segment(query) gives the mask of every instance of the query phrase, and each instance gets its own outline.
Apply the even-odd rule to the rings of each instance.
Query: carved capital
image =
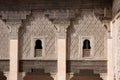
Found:
[[[7,21],[6,23],[10,31],[10,38],[13,39],[17,39],[18,38],[18,34],[19,28],[20,28],[22,23],[20,22],[22,21]]]
[[[64,24],[64,21],[63,23],[55,24],[56,30],[56,31],[58,38],[66,38],[67,27],[68,28],[70,24],[70,22]]]
[[[110,21],[108,20],[104,20],[102,21],[104,25],[104,26],[108,27],[106,28],[109,32],[110,31],[110,27],[109,29],[110,25]]]
[[[103,20],[102,22],[108,33],[108,38],[111,38],[111,27],[110,29],[111,25],[110,27],[110,21],[108,20]]]

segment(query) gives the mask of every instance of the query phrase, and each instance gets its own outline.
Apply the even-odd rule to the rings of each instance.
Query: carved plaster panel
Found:
[[[0,21],[0,59],[9,59],[9,30],[6,24],[1,20]]]
[[[31,48],[31,37],[38,36],[44,36],[44,41],[45,45],[44,43],[45,48],[45,52],[43,53],[45,53],[45,57],[41,58],[43,59],[45,58],[49,58],[53,59],[56,58],[56,54],[55,49],[56,39],[55,41],[56,37],[55,37],[56,35],[54,31],[54,27],[53,29],[54,25],[44,16],[44,13],[40,12],[33,12],[31,18],[25,22],[25,23],[21,29],[20,28],[19,37],[19,43],[20,41],[19,46],[20,48],[19,53],[20,55],[21,53],[21,58],[26,59],[33,59],[35,58],[30,56],[31,52],[30,54]]]
[[[93,12],[94,11],[81,11],[81,13],[78,20],[78,23],[74,24],[76,23],[72,24],[74,25],[69,27],[67,33],[68,31],[67,35],[69,36],[67,36],[68,40],[67,38],[68,46],[67,44],[68,48],[68,57],[70,57],[72,59],[80,59],[80,54],[83,54],[79,52],[82,52],[78,50],[80,49],[79,44],[80,46],[79,41],[79,35],[80,37],[83,36],[93,36],[94,40],[93,42],[94,44],[94,53],[91,54],[93,54],[93,58],[92,59],[106,58],[106,49],[105,45],[107,45],[106,43],[107,37],[106,39],[107,34],[107,30],[105,28],[102,24],[101,21],[96,18]]]

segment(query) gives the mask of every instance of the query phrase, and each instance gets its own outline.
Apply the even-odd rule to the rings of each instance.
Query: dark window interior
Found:
[[[42,49],[43,49],[42,45],[42,41],[40,40],[36,40],[35,45],[35,55],[33,56],[37,57],[41,57],[42,55]]]
[[[83,49],[91,49],[90,42],[87,38],[85,41],[84,39],[83,45]]]
[[[83,42],[83,57],[89,57],[90,55],[90,48],[91,50],[90,41],[87,39],[86,38]]]

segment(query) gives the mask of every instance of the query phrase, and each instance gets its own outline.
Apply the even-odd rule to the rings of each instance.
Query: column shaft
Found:
[[[10,40],[10,80],[18,80],[18,40]]]
[[[58,54],[58,60],[57,64],[58,68],[58,80],[66,80],[66,39],[59,39],[57,40],[58,44],[57,42],[58,46],[57,44]]]
[[[67,24],[56,24],[57,30],[58,30],[57,33],[57,52],[58,56],[57,67],[57,80],[66,80],[66,33],[69,23]]]
[[[111,53],[113,53],[112,49],[113,51],[112,44],[112,39],[108,39],[107,42],[107,46],[108,50],[107,48],[108,52],[107,55],[108,53],[107,64],[107,80],[114,80],[114,69],[113,58],[113,54]]]
[[[15,21],[17,22],[13,21],[7,21],[6,23],[10,29],[10,54],[9,52],[10,56],[10,67],[9,80],[18,80],[18,76],[19,64],[18,51],[18,32],[21,25],[21,21]]]

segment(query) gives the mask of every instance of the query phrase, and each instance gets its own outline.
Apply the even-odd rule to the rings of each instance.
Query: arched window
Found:
[[[37,57],[41,57],[42,55],[42,41],[40,40],[36,40],[35,45],[35,55],[33,56]]]
[[[87,39],[86,38],[83,42],[83,57],[89,57],[90,55],[90,48],[91,50],[90,41]]]

